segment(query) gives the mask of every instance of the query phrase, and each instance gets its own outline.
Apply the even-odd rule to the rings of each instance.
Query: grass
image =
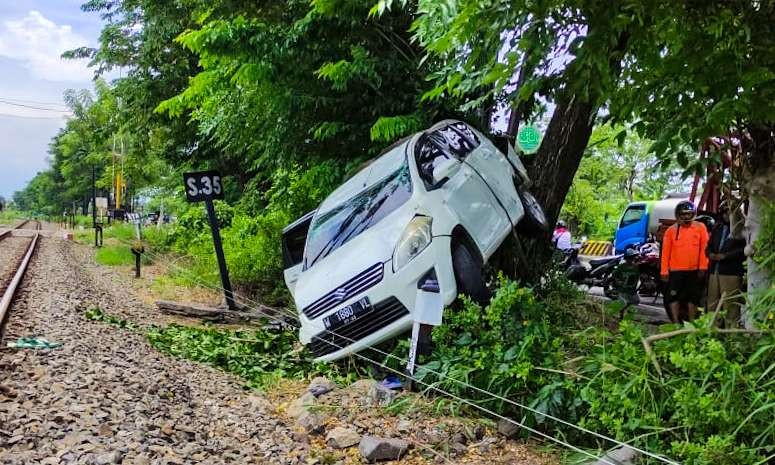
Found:
[[[96,250],[95,257],[98,264],[109,266],[133,265],[135,261],[135,258],[128,245],[107,245]]]

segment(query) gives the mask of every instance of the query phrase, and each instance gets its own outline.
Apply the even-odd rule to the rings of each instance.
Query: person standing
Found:
[[[715,311],[720,299],[724,295],[722,306],[725,312],[724,327],[731,328],[739,326],[740,316],[740,300],[743,280],[745,255],[744,250],[746,244],[745,240],[733,232],[730,223],[730,215],[727,207],[723,204],[719,213],[719,220],[711,232],[710,238],[706,250],[706,254],[710,262],[707,301],[707,311]]]
[[[704,280],[708,267],[708,258],[705,253],[708,241],[708,235],[706,227],[701,223],[694,221],[696,211],[692,201],[681,201],[675,207],[676,222],[665,231],[662,248],[660,277],[667,283],[667,292],[664,296],[669,304],[671,320],[675,323],[681,322],[681,306],[685,305],[688,310],[688,320],[692,321],[696,316],[699,303],[703,292]]]
[[[571,249],[572,245],[571,241],[572,239],[570,231],[567,228],[566,224],[563,220],[559,220],[553,233],[552,241],[553,241],[555,248],[561,251],[565,251]]]

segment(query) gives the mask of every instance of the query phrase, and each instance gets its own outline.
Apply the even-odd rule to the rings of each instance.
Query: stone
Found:
[[[394,391],[383,386],[378,383],[371,384],[368,394],[369,398],[373,404],[381,406],[387,406],[391,404],[399,394],[397,391]]]
[[[372,436],[364,436],[359,443],[359,452],[364,459],[369,462],[373,462],[383,460],[399,460],[405,454],[409,447],[409,443],[405,440],[397,439],[380,438]]]
[[[332,391],[337,388],[336,384],[325,377],[315,377],[310,383],[308,388],[308,392],[312,393],[316,398],[322,395]]]
[[[612,463],[618,465],[634,465],[638,460],[640,456],[640,453],[630,447],[622,446],[608,452],[602,457],[594,461],[588,462],[591,465],[608,465]]]
[[[350,447],[360,443],[361,437],[355,430],[342,427],[336,427],[327,434],[326,439],[326,443],[327,445],[336,449],[341,449]]]
[[[411,422],[407,420],[400,420],[397,425],[397,431],[401,433],[409,433],[412,429],[412,422]]]
[[[375,380],[365,379],[361,379],[350,384],[347,389],[354,394],[363,396],[367,396],[372,386],[377,383]]]
[[[310,392],[305,392],[304,394],[295,400],[287,407],[286,412],[290,417],[298,420],[303,414],[309,412],[309,407],[315,404],[315,396]]]
[[[119,451],[111,451],[113,452],[104,453],[96,456],[95,461],[96,465],[103,465],[120,464],[123,458],[123,454]]]
[[[303,430],[309,434],[321,434],[324,430],[325,419],[321,415],[307,411],[306,411],[297,418],[296,422]]]
[[[499,419],[497,423],[497,430],[500,434],[509,439],[517,437],[520,427],[514,422],[503,419]]]
[[[452,450],[458,455],[462,455],[466,453],[467,451],[467,447],[463,444],[459,442],[454,442],[451,447]]]

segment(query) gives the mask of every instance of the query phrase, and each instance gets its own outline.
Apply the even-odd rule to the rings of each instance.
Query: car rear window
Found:
[[[457,122],[442,127],[433,131],[423,134],[416,145],[415,156],[419,173],[427,189],[433,186],[433,168],[443,159],[450,158],[463,159],[480,145],[480,140],[469,126],[461,122]]]

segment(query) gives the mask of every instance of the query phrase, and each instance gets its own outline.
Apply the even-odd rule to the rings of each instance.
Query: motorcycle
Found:
[[[615,293],[612,287],[612,271],[619,265],[623,259],[624,254],[618,254],[613,256],[590,260],[587,267],[578,259],[579,247],[574,247],[565,251],[561,266],[565,269],[565,274],[568,279],[578,285],[583,285],[591,287],[602,287],[605,296],[612,299],[616,298]]]

